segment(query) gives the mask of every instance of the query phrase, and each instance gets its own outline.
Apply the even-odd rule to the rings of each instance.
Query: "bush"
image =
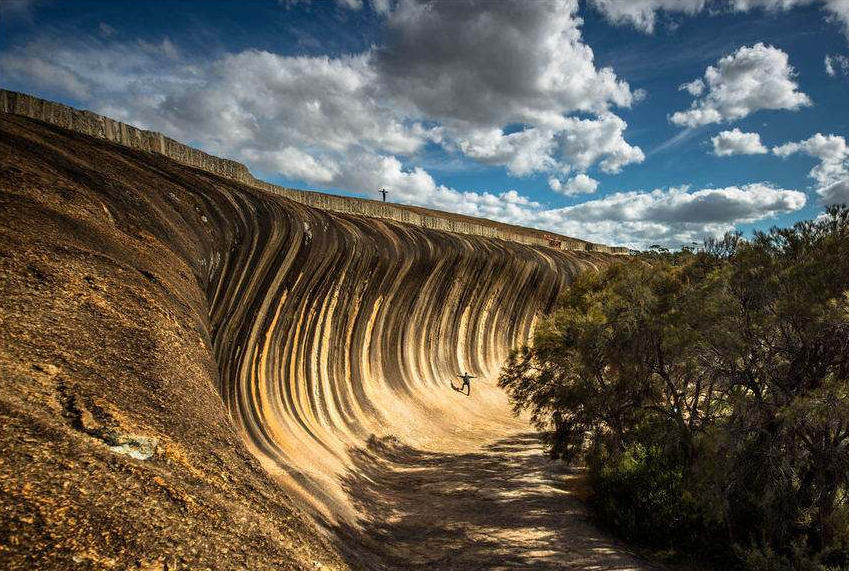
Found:
[[[664,548],[679,544],[681,534],[687,536],[686,528],[692,528],[693,511],[682,485],[682,466],[670,465],[661,450],[656,446],[646,447],[638,442],[626,446],[624,452],[615,456],[599,456],[591,462],[591,479],[594,491],[593,503],[603,520],[610,524],[623,538],[645,545]]]
[[[699,553],[714,559],[726,560],[731,554],[727,544],[722,541],[723,532],[712,512],[700,503],[699,498],[707,496],[705,492],[699,492],[697,481],[685,473],[687,467],[675,439],[675,429],[661,419],[654,418],[642,422],[634,432],[634,439],[620,452],[612,452],[598,446],[586,455],[593,492],[592,504],[600,519],[626,540],[649,547]]]
[[[832,552],[816,554],[811,554],[805,546],[797,542],[780,552],[776,552],[771,547],[751,548],[747,550],[737,549],[737,553],[745,568],[749,571],[846,571],[849,567],[845,559],[845,553],[839,554]]]

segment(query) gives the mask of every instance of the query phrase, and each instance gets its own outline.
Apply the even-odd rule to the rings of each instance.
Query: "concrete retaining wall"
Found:
[[[446,216],[437,211],[422,212],[400,205],[365,199],[346,197],[316,192],[298,190],[275,185],[256,179],[244,165],[235,161],[219,158],[181,143],[156,132],[148,131],[93,113],[20,93],[0,89],[0,112],[24,116],[88,135],[104,139],[134,149],[161,154],[181,163],[267,191],[315,208],[401,222],[437,230],[495,238],[526,244],[539,245],[565,250],[586,250],[626,255],[629,249],[591,243],[573,238],[534,230],[511,230],[509,226],[483,223]]]

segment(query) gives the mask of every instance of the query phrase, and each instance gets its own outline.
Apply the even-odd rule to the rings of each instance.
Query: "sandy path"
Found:
[[[579,498],[581,478],[570,474],[562,464],[548,461],[535,434],[517,433],[466,453],[435,453],[413,449],[393,439],[371,440],[366,448],[354,451],[355,467],[345,479],[345,488],[359,510],[369,515],[361,519],[358,526],[339,530],[352,568],[365,569],[499,570],[510,569],[556,570],[571,569],[607,571],[657,568],[627,551],[625,547],[598,529],[589,519],[586,506]]]

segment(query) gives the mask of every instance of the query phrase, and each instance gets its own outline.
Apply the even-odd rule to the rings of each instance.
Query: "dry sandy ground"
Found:
[[[657,569],[599,530],[591,521],[581,496],[586,492],[583,478],[560,463],[548,460],[535,434],[519,432],[490,442],[474,451],[451,453],[426,452],[410,448],[391,438],[372,439],[365,448],[353,451],[355,466],[345,480],[345,488],[358,508],[369,515],[358,522],[362,529],[344,528],[339,534],[345,544],[340,547],[354,569],[430,569],[450,571],[533,569],[538,571],[579,570],[613,571]],[[379,558],[363,557],[363,553],[381,554]]]

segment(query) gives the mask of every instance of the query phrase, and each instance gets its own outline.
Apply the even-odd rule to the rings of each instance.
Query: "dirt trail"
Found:
[[[361,529],[346,527],[337,532],[343,542],[339,550],[348,557],[352,569],[387,569],[482,570],[531,569],[540,571],[574,569],[606,571],[655,569],[592,524],[580,496],[583,484],[579,475],[546,457],[534,433],[516,433],[465,453],[444,453],[428,452],[408,447],[391,438],[369,440],[367,447],[352,452],[355,464],[345,479],[345,489],[359,510],[370,515],[357,522]],[[363,553],[372,553],[376,556],[365,558]]]

